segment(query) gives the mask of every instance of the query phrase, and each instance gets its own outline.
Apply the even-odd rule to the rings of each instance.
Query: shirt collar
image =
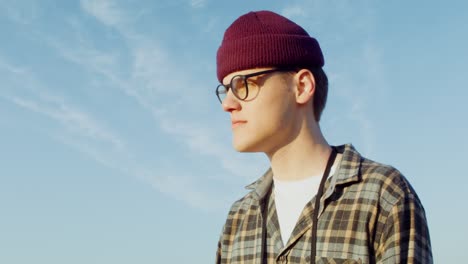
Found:
[[[334,177],[336,177],[336,185],[339,185],[357,181],[359,180],[359,172],[362,161],[364,159],[358,151],[357,151],[352,144],[344,144],[346,145],[337,146],[337,151],[342,154],[341,162],[340,162],[339,166],[336,171]]]
[[[344,144],[336,147],[337,151],[342,154],[342,158],[340,163],[334,174],[331,179],[332,183],[329,189],[333,190],[335,186],[348,183],[359,181],[359,171],[363,158],[360,154],[354,147],[352,144]],[[254,182],[246,186],[246,189],[253,190],[250,194],[251,194],[253,198],[257,200],[261,200],[268,192],[273,182],[273,173],[270,167],[262,176]]]

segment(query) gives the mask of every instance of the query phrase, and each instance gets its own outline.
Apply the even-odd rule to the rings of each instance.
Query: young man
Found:
[[[323,69],[324,59],[318,42],[296,23],[268,10],[241,15],[226,31],[217,53],[217,77],[221,83],[217,88],[216,92],[224,110],[230,114],[235,149],[242,152],[264,152],[270,160],[271,168],[259,179],[248,187],[252,191],[232,205],[218,244],[216,263],[432,263],[431,245],[424,209],[417,195],[407,180],[396,169],[364,158],[350,145],[330,146],[320,131],[319,120],[327,98],[328,82]]]

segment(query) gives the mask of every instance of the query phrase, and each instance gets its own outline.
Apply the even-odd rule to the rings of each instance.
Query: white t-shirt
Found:
[[[306,204],[316,195],[319,187],[322,175],[317,175],[296,181],[285,181],[279,180],[273,177],[275,187],[274,188],[275,202],[282,240],[285,246]],[[333,175],[336,169],[337,162],[332,166],[329,176]]]

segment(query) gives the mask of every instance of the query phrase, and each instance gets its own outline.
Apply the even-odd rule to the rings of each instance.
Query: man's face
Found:
[[[233,135],[233,145],[236,150],[242,152],[260,152],[271,153],[290,142],[294,136],[295,113],[296,105],[292,77],[290,73],[280,72],[274,72],[249,78],[247,82],[252,85],[256,84],[259,89],[257,96],[251,100],[243,101],[233,95],[231,88],[222,102],[223,111],[230,112]],[[269,68],[262,68],[235,72],[228,75],[223,79],[223,84],[229,84],[234,76],[239,75],[245,75],[267,70]]]

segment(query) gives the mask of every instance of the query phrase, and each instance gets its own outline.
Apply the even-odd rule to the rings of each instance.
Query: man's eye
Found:
[[[239,87],[238,86],[236,90],[237,94],[241,97],[244,97],[247,91],[246,87],[243,85]]]
[[[234,78],[232,81],[232,86],[237,87],[239,87],[243,85],[244,81],[243,79],[239,77],[240,78]]]
[[[252,80],[247,80],[247,82],[249,86],[254,85],[256,85],[256,82]]]

